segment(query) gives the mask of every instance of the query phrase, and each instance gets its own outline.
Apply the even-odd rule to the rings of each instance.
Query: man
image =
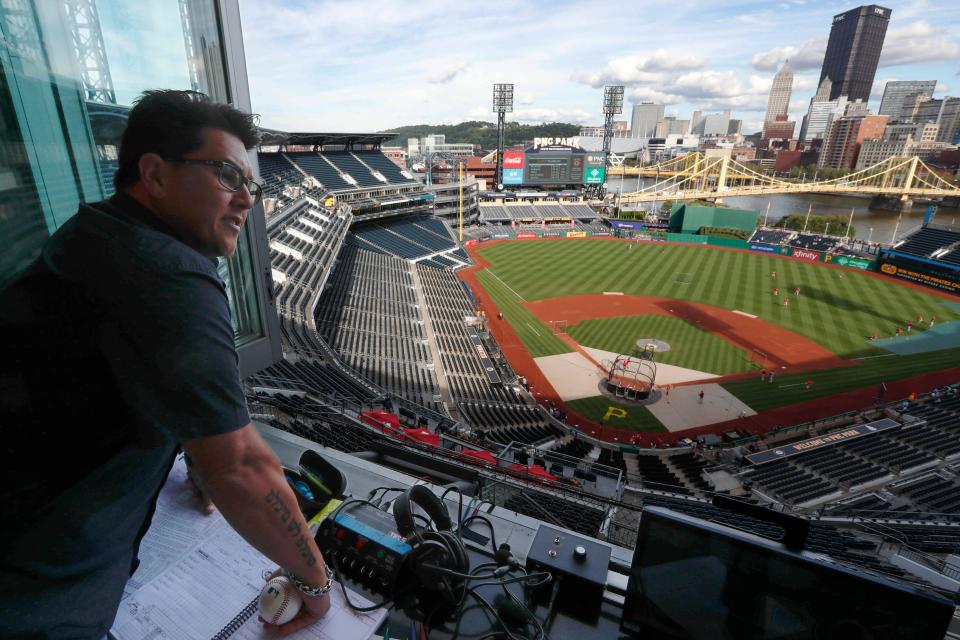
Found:
[[[111,626],[127,577],[136,569],[138,545],[150,522],[157,496],[180,446],[190,456],[194,477],[231,525],[255,547],[297,578],[300,588],[318,595],[305,597],[302,612],[279,631],[303,628],[327,612],[330,577],[274,455],[250,424],[240,381],[225,286],[218,276],[216,256],[232,256],[249,211],[260,197],[260,187],[252,181],[247,151],[258,142],[252,117],[193,92],[147,91],[131,111],[121,145],[113,199],[80,208],[48,241],[36,262],[0,295],[0,414],[5,452],[1,483],[4,525],[0,531],[0,638],[102,638]]]

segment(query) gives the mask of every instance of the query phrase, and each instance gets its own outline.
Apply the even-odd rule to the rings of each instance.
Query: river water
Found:
[[[731,207],[759,211],[763,217],[770,206],[767,224],[773,227],[782,216],[798,214],[803,216],[812,204],[812,215],[832,215],[849,216],[852,208],[854,213],[853,222],[857,238],[884,243],[891,243],[895,229],[898,240],[915,230],[921,225],[926,206],[919,205],[909,212],[904,214],[897,230],[898,213],[890,211],[872,210],[868,208],[870,197],[841,196],[814,194],[781,194],[783,195],[726,197],[723,202]],[[960,231],[960,209],[940,207],[936,213],[934,222]],[[626,176],[623,179],[623,192],[627,193],[652,184],[653,180]],[[620,192],[621,176],[612,175],[608,184],[611,193]]]

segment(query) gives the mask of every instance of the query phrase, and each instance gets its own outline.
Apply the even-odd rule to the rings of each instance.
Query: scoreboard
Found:
[[[537,186],[542,185],[568,185],[601,184],[604,180],[603,154],[578,151],[541,151],[524,153],[514,152],[505,155],[504,170],[504,184]],[[511,168],[508,174],[507,167]]]

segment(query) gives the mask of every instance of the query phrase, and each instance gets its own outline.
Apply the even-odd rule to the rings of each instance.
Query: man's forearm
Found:
[[[214,503],[227,520],[248,542],[281,567],[291,571],[303,580],[316,586],[324,585],[327,578],[324,562],[298,506],[295,495],[285,480],[282,470],[273,457],[259,456],[254,460],[228,472],[209,477],[200,472],[201,482]]]

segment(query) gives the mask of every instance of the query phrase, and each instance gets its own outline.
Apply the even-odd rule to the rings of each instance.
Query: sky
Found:
[[[507,119],[527,123],[560,121],[581,124],[602,124],[601,104],[604,84],[622,84],[626,87],[623,119],[628,120],[632,103],[649,99],[666,104],[666,114],[685,119],[695,110],[716,111],[730,108],[747,133],[760,130],[773,75],[787,57],[795,75],[789,114],[799,122],[815,89],[833,16],[859,5],[831,0],[771,0],[740,2],[685,0],[678,2],[553,0],[462,2],[429,0],[239,0],[253,110],[261,115],[261,125],[282,130],[356,132],[379,131],[410,124],[451,124],[468,120],[492,120],[492,84],[514,83],[515,107]],[[876,112],[886,80],[938,80],[936,96],[960,94],[960,2],[948,0],[906,0],[880,3],[893,11],[871,97],[871,108]]]

